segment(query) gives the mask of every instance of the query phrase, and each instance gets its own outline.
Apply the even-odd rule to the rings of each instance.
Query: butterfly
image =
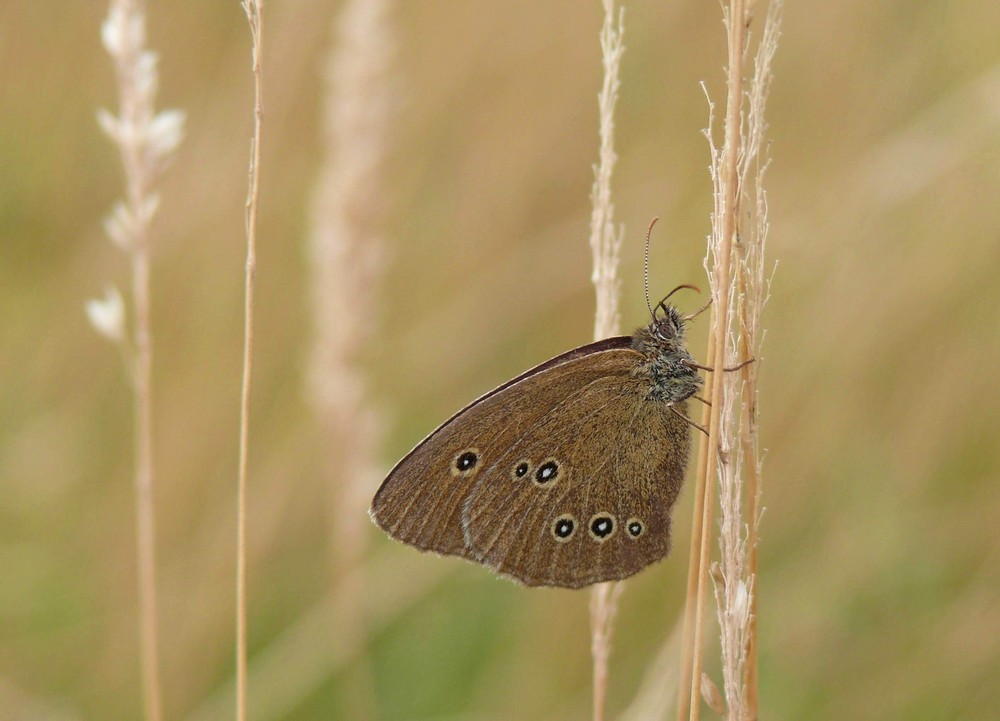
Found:
[[[400,460],[384,480],[373,499],[369,515],[391,537],[424,551],[457,556],[486,566],[525,585],[576,588],[629,577],[670,553],[671,510],[680,492],[691,447],[691,427],[701,428],[687,417],[687,401],[702,386],[699,367],[684,345],[685,324],[702,311],[686,317],[666,301],[678,287],[651,311],[651,322],[628,336],[611,337],[566,352],[501,385],[456,413]]]

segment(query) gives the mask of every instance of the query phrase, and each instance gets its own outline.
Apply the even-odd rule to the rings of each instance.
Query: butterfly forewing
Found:
[[[465,408],[431,434],[398,463],[382,484],[372,503],[371,514],[376,523],[395,538],[424,550],[463,556],[477,561],[477,554],[467,545],[463,532],[462,508],[475,483],[492,480],[499,457],[534,427],[536,423],[583,387],[601,378],[622,373],[625,366],[620,355],[629,354],[634,365],[635,352],[626,348],[631,340],[623,336],[579,348],[549,361],[504,385]]]
[[[617,369],[595,380],[574,382],[575,390],[507,444],[505,451],[478,477],[464,505],[465,540],[480,561],[528,585],[575,587],[628,577],[669,553],[670,510],[681,487],[691,437],[687,424],[661,403],[649,400],[650,379],[630,372],[636,366],[625,350],[617,352]],[[684,413],[683,404],[674,407]]]

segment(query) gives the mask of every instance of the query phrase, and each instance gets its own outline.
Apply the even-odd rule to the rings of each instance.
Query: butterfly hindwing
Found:
[[[605,376],[620,374],[636,354],[628,348],[631,338],[619,337],[584,346],[553,359],[512,380],[461,410],[418,445],[396,465],[381,485],[372,503],[371,514],[376,523],[395,538],[421,549],[478,560],[475,552],[467,546],[462,526],[462,507],[474,484],[480,481],[490,482],[496,460],[543,417],[582,387]]]
[[[663,404],[649,399],[649,380],[630,373],[630,359],[624,357],[621,370],[578,385],[576,390],[526,428],[476,481],[464,504],[465,541],[480,561],[528,585],[551,585],[577,588],[597,582],[626,578],[669,553],[670,510],[681,486],[690,443],[689,425]],[[684,403],[674,408],[685,413]]]

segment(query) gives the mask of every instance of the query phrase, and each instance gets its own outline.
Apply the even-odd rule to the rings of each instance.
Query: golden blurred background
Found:
[[[765,320],[760,422],[766,453],[760,589],[761,716],[767,719],[992,719],[1000,705],[1000,383],[1000,4],[987,0],[944,3],[799,0],[786,5],[770,105],[770,258],[778,263]],[[134,719],[142,717],[136,614],[131,394],[118,352],[89,326],[82,306],[111,283],[128,288],[128,262],[105,238],[101,221],[122,191],[121,162],[94,119],[98,107],[117,108],[114,72],[98,36],[106,4],[12,1],[0,5],[0,719]],[[310,205],[319,167],[323,78],[339,3],[284,0],[265,7],[265,103],[249,503],[250,719],[582,719],[590,707],[588,593],[521,589],[467,563],[424,555],[389,541],[365,521],[363,565],[349,580],[334,569],[338,499],[324,461],[328,443],[310,400]],[[383,470],[462,404],[527,367],[591,338],[593,311],[588,234],[592,165],[597,159],[600,2],[427,2],[392,6],[395,107],[382,188],[385,271],[374,300],[352,308],[375,335],[360,357],[384,437],[377,461]],[[160,53],[160,107],[186,111],[186,137],[158,188],[163,199],[154,223],[153,305],[157,543],[165,718],[195,721],[232,717],[235,501],[244,263],[243,215],[252,99],[248,30],[237,1],[149,3],[149,46]],[[721,105],[725,45],[718,3],[628,2],[617,127],[616,216],[626,229],[622,271],[624,328],[644,323],[641,235],[655,214],[650,283],[654,295],[684,282],[706,285],[702,261],[711,205],[703,82]],[[620,608],[611,666],[610,718],[620,718],[646,683],[669,686],[657,658],[683,607],[691,489],[675,510],[675,554],[629,582]],[[338,615],[362,607],[367,626],[345,628]],[[707,323],[692,329],[691,348],[703,357]],[[651,718],[673,718],[673,705],[655,704]],[[718,658],[713,625],[706,656]]]

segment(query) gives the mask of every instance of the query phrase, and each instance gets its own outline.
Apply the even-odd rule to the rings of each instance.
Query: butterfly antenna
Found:
[[[651,303],[649,291],[649,264],[650,242],[651,232],[659,217],[653,217],[648,226],[645,241],[644,264],[644,280],[645,298],[650,315],[655,321],[655,314]]]
[[[666,302],[673,294],[682,289],[689,289],[699,293],[701,292],[698,287],[690,284],[683,284],[676,287],[669,293],[657,304],[657,309],[662,308],[666,313]]]
[[[664,302],[670,298],[673,294],[682,289],[689,289],[694,291],[700,294],[700,288],[694,285],[690,284],[683,284],[676,287],[665,296],[662,302]]]

